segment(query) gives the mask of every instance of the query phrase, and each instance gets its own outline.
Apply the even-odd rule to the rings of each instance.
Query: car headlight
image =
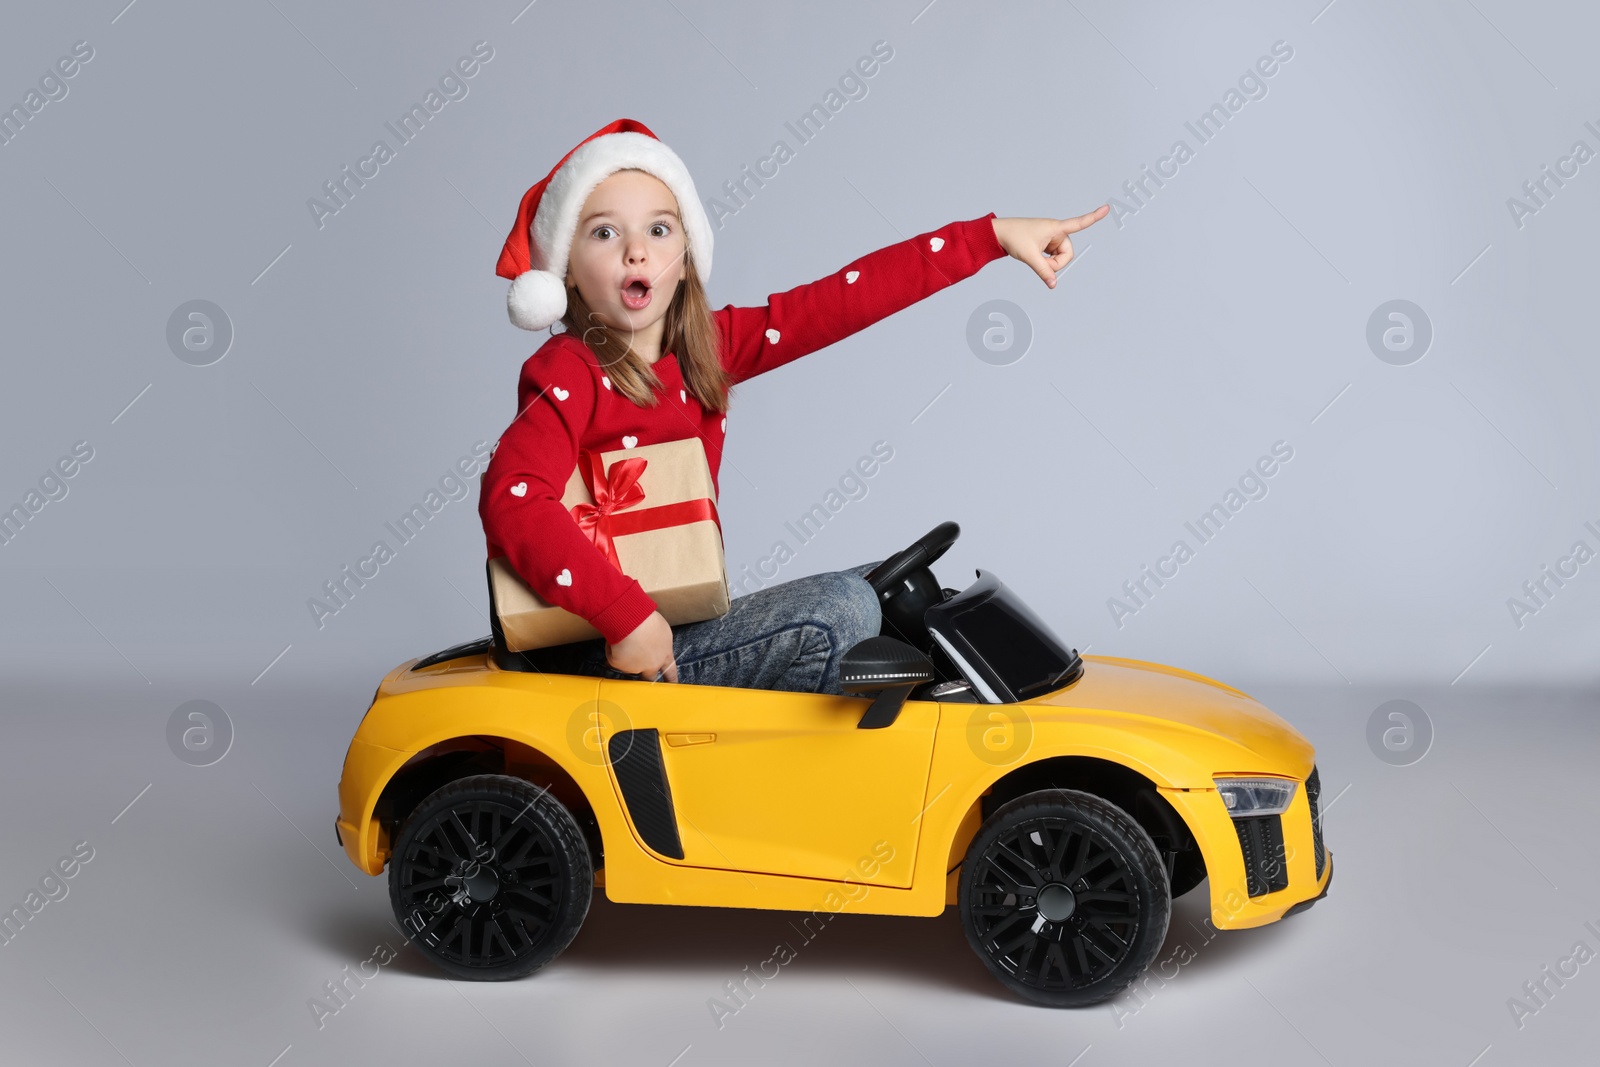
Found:
[[[1281,814],[1287,809],[1293,797],[1297,783],[1290,779],[1255,777],[1238,778],[1215,778],[1216,785],[1230,816],[1234,818]]]

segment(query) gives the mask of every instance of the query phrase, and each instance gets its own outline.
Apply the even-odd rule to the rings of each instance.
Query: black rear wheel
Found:
[[[959,907],[968,942],[1000,982],[1020,997],[1053,1007],[1087,1006],[1115,995],[1142,974],[1163,944],[1170,916],[1171,899],[1165,867],[1147,832],[1124,811],[1100,797],[1074,790],[1046,788],[1004,803],[984,824],[968,849],[959,882]]]
[[[521,779],[502,775],[478,775],[449,783],[425,798],[403,823],[391,856],[389,881],[392,906],[404,932],[432,962],[457,977],[476,980],[504,980],[528,975],[556,957],[573,940],[590,906],[594,874],[584,835],[568,809],[547,792]]]

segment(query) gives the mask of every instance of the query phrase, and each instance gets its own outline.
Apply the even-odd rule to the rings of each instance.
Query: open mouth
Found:
[[[645,308],[651,302],[651,287],[646,279],[635,277],[627,280],[624,284],[621,291],[621,298],[625,307],[631,310],[639,310]]]

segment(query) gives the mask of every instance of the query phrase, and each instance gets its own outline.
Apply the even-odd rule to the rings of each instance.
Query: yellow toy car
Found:
[[[470,980],[519,978],[550,962],[573,940],[598,885],[611,901],[792,910],[811,928],[842,912],[934,917],[957,904],[969,943],[999,981],[1021,997],[1055,1007],[1104,1001],[1138,978],[1163,946],[1172,899],[1209,879],[1211,921],[1221,930],[1260,926],[1306,908],[1327,893],[1333,862],[1323,843],[1313,746],[1286,722],[1237,689],[1174,667],[1071,650],[990,571],[962,591],[940,587],[929,568],[960,532],[946,522],[868,574],[883,604],[883,632],[845,653],[842,696],[548,674],[526,668],[492,636],[400,665],[384,678],[348,749],[339,788],[338,840],[353,864],[374,877],[388,867],[392,906],[408,937],[445,972]]]

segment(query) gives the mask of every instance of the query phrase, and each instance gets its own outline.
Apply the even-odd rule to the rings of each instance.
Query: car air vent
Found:
[[[675,809],[661,756],[659,732],[653,728],[617,731],[609,738],[608,753],[629,813],[640,836],[651,849],[672,859],[683,859],[685,855],[676,823]]]
[[[1315,876],[1320,882],[1325,866],[1325,853],[1320,798],[1321,787],[1318,769],[1314,766],[1305,784],[1306,797],[1312,817],[1313,839],[1313,848],[1315,860]]]
[[[1240,817],[1233,820],[1243,854],[1248,894],[1252,898],[1287,888],[1288,880],[1281,816],[1275,815]]]

